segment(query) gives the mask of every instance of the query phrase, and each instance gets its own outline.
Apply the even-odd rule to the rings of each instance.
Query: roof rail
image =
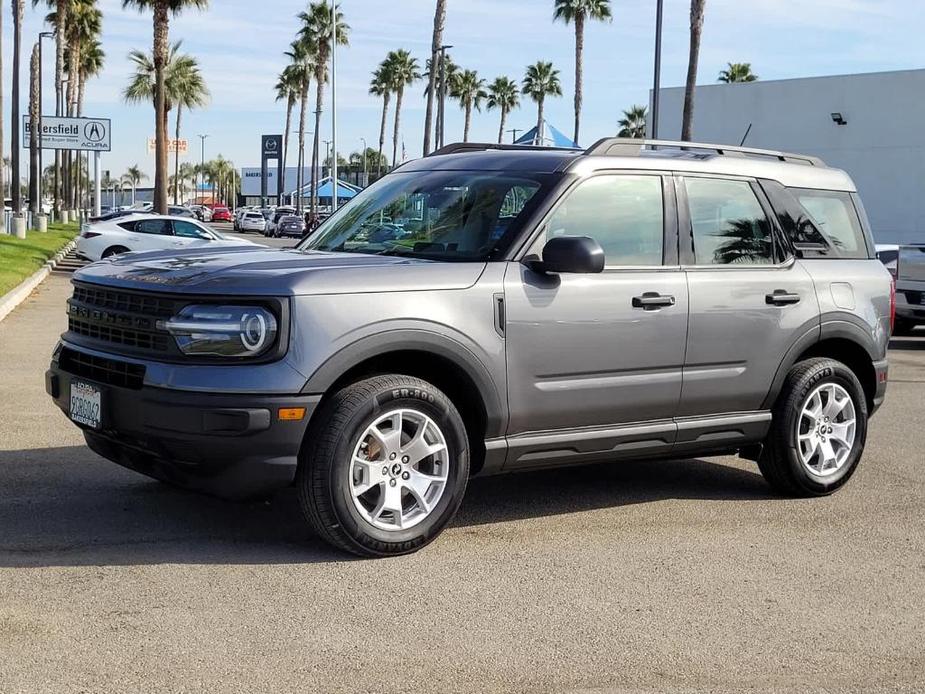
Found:
[[[613,137],[599,140],[585,151],[585,155],[640,156],[644,151],[665,148],[687,150],[699,150],[727,156],[760,156],[774,158],[783,162],[800,163],[815,166],[827,166],[820,158],[808,155],[795,154],[772,150],[735,146],[666,140],[657,140]]]
[[[468,152],[491,150],[498,150],[531,151],[535,150],[556,151],[581,152],[581,148],[576,148],[549,146],[543,146],[518,144],[479,143],[471,142],[456,142],[430,152],[427,156],[433,156],[453,154]]]

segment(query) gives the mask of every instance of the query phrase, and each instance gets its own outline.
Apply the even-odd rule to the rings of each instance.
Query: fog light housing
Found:
[[[179,349],[186,355],[238,358],[247,357],[257,357],[267,352],[275,343],[278,332],[278,322],[273,313],[264,307],[256,306],[212,305],[187,305],[177,315],[166,321],[158,321],[157,327],[170,333],[174,338]]]

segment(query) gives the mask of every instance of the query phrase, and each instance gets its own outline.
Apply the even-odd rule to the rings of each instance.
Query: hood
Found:
[[[261,246],[227,248],[191,249],[123,254],[86,266],[73,275],[76,280],[118,287],[175,293],[264,296],[365,293],[399,291],[464,289],[473,285],[485,267],[485,262],[451,263],[386,256],[277,249]]]

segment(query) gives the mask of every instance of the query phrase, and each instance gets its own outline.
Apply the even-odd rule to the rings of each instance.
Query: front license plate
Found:
[[[80,424],[94,428],[99,428],[101,421],[101,403],[102,395],[100,390],[91,384],[79,381],[71,381],[70,392],[70,403],[69,414],[71,419]]]

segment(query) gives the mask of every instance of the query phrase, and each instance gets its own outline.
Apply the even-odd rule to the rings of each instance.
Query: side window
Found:
[[[210,239],[211,237],[204,232],[201,228],[191,222],[179,221],[174,220],[173,223],[174,234],[179,237],[201,239]]]
[[[134,226],[133,231],[137,233],[153,234],[171,236],[170,220],[153,219],[137,220]]]
[[[685,177],[684,186],[688,201],[693,238],[695,261],[698,265],[753,264],[773,264],[774,250],[772,227],[750,184],[746,181]]]
[[[662,182],[659,176],[602,175],[589,178],[578,186],[557,209],[547,224],[544,241],[556,236],[589,236],[598,241],[604,251],[606,266],[661,266],[663,257],[664,218]]]
[[[838,252],[839,257],[850,258],[868,258],[868,251],[857,211],[849,193],[845,192],[808,189],[790,189],[805,210],[806,209],[818,228],[827,238]]]

